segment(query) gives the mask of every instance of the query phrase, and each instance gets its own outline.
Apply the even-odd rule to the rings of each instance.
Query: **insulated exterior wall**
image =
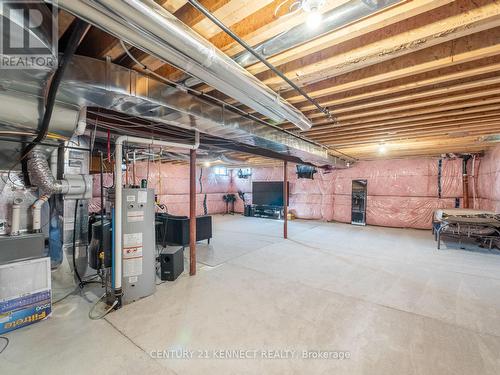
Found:
[[[493,211],[500,213],[500,144],[486,153],[484,157],[479,160],[479,164],[476,159],[475,173],[477,177],[475,186],[477,199],[476,205],[481,209]]]
[[[353,167],[326,173],[320,170],[314,176],[314,180],[306,179],[298,179],[294,165],[289,167],[290,191],[290,211],[300,218],[308,219],[333,220],[343,222],[351,222],[351,202],[352,180],[365,178],[368,182],[367,224],[397,227],[430,228],[433,211],[438,208],[450,208],[455,206],[455,198],[462,198],[462,159],[443,160],[441,170],[441,198],[438,197],[438,178],[439,170],[437,157],[424,159],[412,159],[369,161],[356,163]],[[251,203],[251,181],[282,181],[283,170],[280,166],[270,168],[253,168],[251,179],[245,180],[234,177],[233,189],[247,192],[247,203]],[[238,210],[242,211],[242,203],[240,200],[237,205]]]
[[[439,158],[421,158],[366,161],[357,163],[350,168],[328,172],[318,170],[313,179],[297,179],[295,164],[289,164],[290,202],[289,211],[299,218],[346,222],[351,222],[351,200],[352,180],[366,178],[368,189],[366,224],[396,227],[421,228],[430,228],[434,209],[455,207],[456,197],[462,202],[462,159],[443,160],[439,169]],[[197,215],[203,215],[203,200],[206,193],[208,214],[225,213],[226,206],[222,198],[226,193],[234,193],[237,197],[235,204],[235,212],[243,212],[243,202],[238,196],[238,191],[244,192],[247,205],[252,202],[252,181],[283,181],[283,167],[275,167],[253,167],[251,176],[247,179],[237,178],[237,168],[228,170],[228,176],[215,176],[213,168],[197,168]],[[185,165],[166,163],[149,163],[149,175],[147,162],[136,163],[136,177],[135,184],[140,184],[141,179],[148,177],[148,186],[154,188],[160,202],[167,205],[169,213],[177,215],[189,215],[189,167]],[[476,208],[500,211],[500,145],[480,159],[476,159],[473,171],[469,160],[469,193],[472,208],[475,202]],[[94,197],[91,209],[96,212],[99,208],[99,175],[94,175]],[[105,174],[105,186],[112,186],[112,175]],[[129,183],[132,183],[132,167],[129,165]],[[441,197],[439,197],[439,184],[441,188]]]
[[[307,219],[333,220],[333,199],[334,185],[333,181],[334,173],[315,173],[314,180],[306,179],[298,179],[296,173],[296,166],[293,164],[288,166],[288,176],[290,191],[289,212],[300,218]],[[252,176],[247,179],[241,179],[237,177],[235,172],[233,178],[233,188],[235,192],[241,191],[245,193],[245,199],[247,204],[252,203],[252,181],[283,181],[283,167],[279,167],[252,168]],[[243,202],[238,199],[235,205],[235,209],[238,213],[243,211]]]
[[[149,171],[147,162],[137,162],[135,168],[135,183],[132,179],[133,173],[132,166],[129,166],[128,173],[129,183],[139,185],[142,179],[148,179],[148,187],[155,189],[155,193],[160,203],[165,204],[170,214],[182,216],[189,216],[189,165],[176,165],[169,163],[149,163]],[[231,184],[231,175],[223,176],[215,175],[212,168],[202,168],[198,167],[196,184],[197,188],[197,215],[204,215],[203,201],[206,193],[208,214],[224,213],[226,209],[222,196],[232,191]],[[100,178],[99,174],[93,175],[94,183],[92,204],[90,208],[92,212],[97,212],[100,208]],[[111,186],[113,183],[111,174],[105,174],[104,182],[105,186]],[[122,179],[125,183],[125,172]]]
[[[431,228],[432,214],[436,208],[452,208],[455,204],[455,198],[462,198],[462,184],[461,159],[449,160],[443,160],[441,170],[441,198],[439,198],[439,160],[434,158],[424,159],[401,159],[359,162],[351,168],[335,171],[334,208],[334,220],[344,222],[351,222],[351,198],[352,180],[359,179],[366,179],[368,192],[366,224],[396,227],[425,228]]]

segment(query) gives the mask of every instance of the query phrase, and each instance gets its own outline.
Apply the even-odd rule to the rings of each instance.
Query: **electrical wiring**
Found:
[[[81,289],[78,287],[76,287],[76,288],[72,290],[68,293],[66,294],[62,297],[52,302],[52,304],[53,306],[61,302],[67,298],[75,293],[77,291]]]
[[[10,341],[7,337],[4,336],[0,336],[0,340],[1,339],[5,341],[5,343],[3,347],[0,351],[0,354],[2,354],[9,345]]]
[[[290,16],[294,14],[299,11],[300,11],[302,5],[301,1],[294,1],[288,8],[288,12],[283,16]],[[290,0],[284,0],[275,8],[274,15],[276,17],[278,17],[279,11],[286,3],[290,2]]]
[[[126,125],[122,124],[118,126],[114,123],[100,122],[97,120],[89,119],[90,122],[95,124],[102,125],[101,128],[105,128],[110,127],[116,130],[131,129],[135,130],[130,134],[135,134],[137,127],[137,121],[136,117],[134,122],[121,117],[108,114],[102,114],[102,113],[98,116],[102,117],[130,124],[131,125]],[[191,136],[193,135],[191,131],[179,127],[171,128],[164,128],[165,124],[143,124],[143,126],[149,128],[159,131],[169,133],[173,135],[178,135]],[[97,112],[89,111],[89,113],[98,114]]]
[[[77,233],[76,223],[77,219],[78,207],[79,203],[79,199],[76,199],[75,203],[74,216],[73,229],[72,250],[72,260],[74,271],[78,279],[80,288],[83,288],[84,284],[82,279],[78,271],[76,264],[76,238],[75,234]]]
[[[111,312],[115,307],[118,303],[118,300],[115,300],[111,306],[102,314],[97,316],[92,315],[92,313],[97,305],[106,295],[106,293],[105,293],[99,298],[98,298],[89,311],[88,315],[89,319],[94,320],[99,320],[103,318]]]
[[[74,294],[77,292],[81,291],[82,287],[78,286],[77,287],[62,297],[52,302],[52,304],[53,306],[61,302],[70,296]],[[101,275],[96,274],[96,275],[91,276],[89,279],[85,280],[84,279],[85,285],[96,283],[101,284],[102,284],[102,281],[93,281],[94,278]]]

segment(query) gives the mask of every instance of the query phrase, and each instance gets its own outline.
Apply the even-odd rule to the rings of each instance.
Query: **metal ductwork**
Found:
[[[312,29],[305,23],[296,26],[286,31],[255,46],[254,50],[260,54],[263,58],[268,58],[312,40],[346,25],[371,15],[385,8],[394,5],[402,0],[351,0],[323,14],[322,23],[316,28]],[[234,57],[234,61],[243,67],[247,67],[259,62],[250,52],[245,51],[238,54]],[[189,78],[185,82],[187,86],[193,86],[202,82],[193,78]]]
[[[27,169],[31,185],[39,188],[39,197],[32,206],[33,222],[33,232],[37,233],[41,231],[41,209],[45,202],[47,202],[51,195],[56,194],[64,194],[66,199],[73,198],[80,198],[89,199],[92,195],[92,180],[90,176],[78,174],[72,175],[66,175],[65,179],[57,180],[54,176],[48,163],[46,153],[38,149],[35,149],[27,155]]]
[[[219,50],[184,24],[158,4],[151,0],[57,0],[58,6],[66,10],[126,42],[182,70],[275,121],[288,121],[303,130],[309,129],[312,124],[302,113]]]
[[[27,161],[27,165],[28,173],[31,185],[36,186],[40,189],[40,193],[48,196],[59,193],[67,193],[69,189],[67,181],[63,180],[56,180],[52,173],[47,160],[46,155],[44,152],[37,150],[32,150],[28,156]]]
[[[57,99],[49,131],[56,136],[69,137],[75,132],[80,114],[87,107],[97,107],[109,109],[125,114],[201,132],[245,145],[269,150],[287,157],[299,158],[302,162],[322,166],[346,167],[345,161],[330,155],[326,149],[295,135],[244,117],[171,86],[150,78],[137,72],[108,62],[80,56],[74,56],[66,70],[64,78],[59,88]],[[47,77],[40,77],[40,72],[33,70],[0,70],[0,110],[0,123],[9,123],[9,131],[28,132],[35,133],[39,123],[38,113],[43,102],[43,87]],[[17,126],[16,116],[23,121]],[[12,154],[9,158],[14,158],[17,154]]]

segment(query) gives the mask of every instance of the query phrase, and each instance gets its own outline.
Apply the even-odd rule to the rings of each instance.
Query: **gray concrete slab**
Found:
[[[481,253],[454,248],[437,251],[430,231],[367,227],[309,221],[290,222],[290,240],[281,239],[282,222],[226,215],[214,217],[214,240],[211,247],[200,245],[200,259],[211,266],[201,265],[197,277],[184,275],[174,282],[159,285],[156,294],[112,313],[104,320],[92,321],[87,318],[90,302],[78,295],[71,296],[56,306],[54,316],[49,320],[10,334],[11,344],[0,357],[0,374],[59,373],[85,374],[97,372],[104,374],[257,374],[499,374],[500,368],[500,256],[492,253]],[[349,352],[350,359],[303,359],[304,350],[313,356],[317,353]],[[193,359],[166,359],[176,350],[193,350]],[[244,350],[248,359],[229,359],[213,358],[236,353],[228,351]],[[261,358],[272,354],[281,355],[281,359]],[[86,296],[93,300],[98,292]]]

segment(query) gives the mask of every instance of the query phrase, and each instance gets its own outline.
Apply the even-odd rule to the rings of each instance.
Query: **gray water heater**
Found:
[[[123,271],[123,283],[122,281],[123,292],[122,303],[127,304],[154,293],[156,288],[156,276],[155,272],[156,258],[155,250],[156,246],[155,241],[155,224],[154,193],[154,189],[138,188],[124,188],[122,194],[123,232],[123,263],[122,267]]]

